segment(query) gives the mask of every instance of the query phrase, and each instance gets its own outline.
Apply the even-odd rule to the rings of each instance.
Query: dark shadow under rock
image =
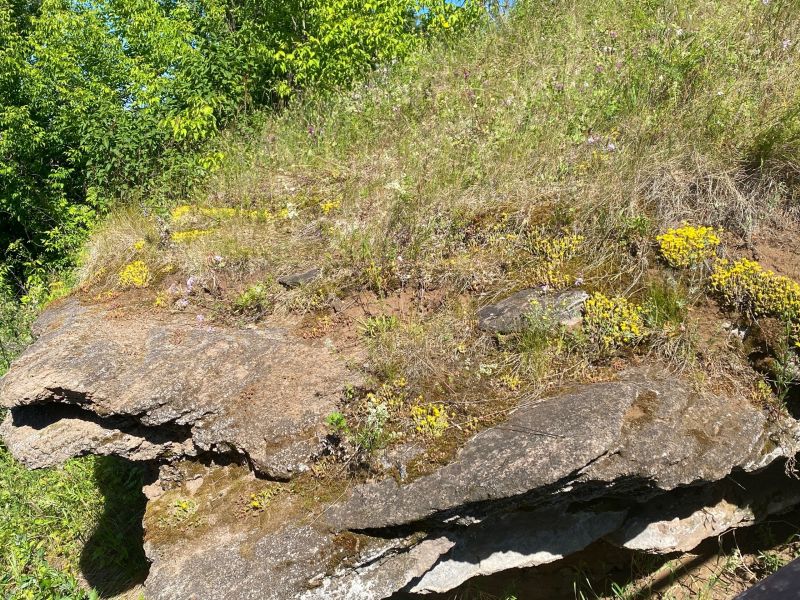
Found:
[[[143,549],[144,532],[142,522],[147,502],[141,488],[153,475],[147,466],[130,462],[116,457],[100,457],[95,461],[94,470],[95,481],[105,501],[103,512],[97,525],[83,548],[80,561],[81,574],[88,584],[98,592],[101,597],[111,597],[119,595],[143,583],[148,575],[149,563]]]

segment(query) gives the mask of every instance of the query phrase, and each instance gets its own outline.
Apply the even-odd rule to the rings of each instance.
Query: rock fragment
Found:
[[[547,319],[555,324],[571,327],[578,325],[582,319],[581,313],[583,305],[589,296],[583,290],[567,290],[559,292],[549,292],[543,288],[534,288],[520,291],[495,304],[484,307],[478,311],[478,328],[484,331],[501,334],[506,334],[521,331],[525,325],[525,320],[528,315]]]
[[[278,278],[278,282],[286,288],[296,288],[309,283],[317,279],[321,274],[321,269],[317,268],[313,268],[306,271],[291,274],[284,276]]]

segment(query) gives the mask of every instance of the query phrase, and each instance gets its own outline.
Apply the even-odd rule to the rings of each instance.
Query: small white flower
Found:
[[[609,142],[607,146],[607,150],[612,152],[615,151],[616,151],[617,147],[616,146],[613,142]]]
[[[784,39],[782,42],[782,49],[784,50],[788,50],[791,45],[791,40],[787,39]]]

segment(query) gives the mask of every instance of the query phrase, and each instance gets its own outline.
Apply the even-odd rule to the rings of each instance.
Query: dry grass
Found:
[[[598,368],[623,368],[632,355],[649,354],[730,388],[729,378],[751,387],[754,373],[741,371],[742,349],[709,349],[698,323],[723,316],[706,310],[705,271],[677,272],[659,261],[654,235],[685,220],[726,229],[726,253],[749,247],[755,234],[796,223],[800,206],[800,89],[796,75],[800,53],[800,15],[790,1],[724,3],[702,0],[671,3],[559,0],[553,3],[521,2],[510,17],[454,46],[433,48],[335,98],[309,98],[279,115],[261,115],[257,124],[231,132],[218,143],[226,159],[211,181],[186,202],[212,211],[234,209],[234,215],[176,220],[165,207],[146,217],[134,211],[119,211],[92,240],[82,272],[82,285],[87,294],[126,295],[117,285],[119,269],[135,258],[147,263],[153,276],[147,290],[135,290],[135,301],[166,310],[192,310],[239,322],[290,316],[311,318],[310,334],[344,339],[368,313],[341,313],[341,305],[369,295],[400,321],[397,329],[362,343],[371,349],[370,370],[378,382],[403,374],[415,391],[450,403],[460,425],[498,413],[509,397],[533,395],[568,380],[598,377]],[[475,309],[518,289],[543,284],[565,288],[578,282],[589,290],[629,298],[653,310],[648,335],[635,347],[601,358],[578,332],[531,330],[500,340],[476,330]],[[553,261],[537,250],[546,241],[571,236],[583,238],[574,255]],[[321,267],[322,277],[300,288],[284,290],[277,278],[313,267]],[[390,300],[397,295],[415,299],[416,310],[400,312]],[[267,211],[269,218],[252,218],[253,211]],[[197,232],[177,242],[179,232]]]

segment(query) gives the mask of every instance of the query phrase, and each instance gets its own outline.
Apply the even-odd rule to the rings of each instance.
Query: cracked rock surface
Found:
[[[194,451],[233,452],[245,455],[259,473],[278,478],[287,478],[312,455],[326,415],[333,410],[344,386],[356,380],[340,358],[321,346],[303,342],[281,330],[243,330],[197,325],[179,316],[163,320],[119,313],[108,309],[68,300],[47,311],[36,326],[37,341],[17,360],[0,384],[0,405],[12,409],[3,430],[10,450],[21,462],[36,467],[52,465],[71,455],[97,451],[138,459],[184,450],[173,441],[136,443],[144,428],[168,430],[176,428],[188,429]],[[38,420],[33,413],[48,405],[74,405],[100,418],[80,425],[86,435],[78,436],[74,428],[58,421],[38,427],[16,426]],[[121,429],[101,420],[112,416],[128,425]],[[47,461],[47,449],[61,448]],[[43,451],[29,454],[28,449],[36,447]],[[124,435],[125,442],[111,440]]]
[[[686,384],[657,369],[633,370],[616,382],[583,385],[548,398],[518,407],[505,423],[479,433],[468,442],[452,463],[406,486],[389,479],[356,488],[348,500],[330,511],[330,521],[336,528],[357,530],[401,525],[427,519],[441,520],[457,512],[481,513],[502,500],[504,505],[545,503],[559,488],[570,487],[572,496],[589,498],[636,493],[644,497],[698,481],[710,482],[722,479],[735,469],[754,470],[787,452],[777,441],[786,432],[768,422],[764,413],[745,399],[731,399],[696,393]]]
[[[800,482],[785,475],[784,461],[796,455],[799,426],[789,417],[771,418],[746,399],[698,392],[693,386],[658,366],[632,368],[613,381],[572,386],[543,399],[522,402],[504,422],[475,434],[447,464],[418,479],[387,478],[326,492],[309,473],[285,482],[311,465],[326,415],[335,410],[343,388],[361,378],[346,368],[344,358],[281,329],[245,330],[201,326],[180,317],[135,316],[67,300],[46,311],[36,326],[37,339],[0,382],[0,403],[10,409],[0,432],[13,455],[32,468],[49,466],[85,453],[110,454],[161,464],[160,478],[147,486],[148,504],[144,520],[146,552],[152,564],[145,586],[148,599],[379,599],[401,592],[423,594],[451,591],[473,577],[556,562],[601,539],[636,551],[655,553],[685,551],[728,529],[745,526],[800,504]],[[418,449],[397,447],[386,456],[414,455]]]

